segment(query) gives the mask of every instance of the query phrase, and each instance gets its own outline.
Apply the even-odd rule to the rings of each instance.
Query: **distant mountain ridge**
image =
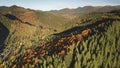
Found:
[[[63,12],[67,11],[71,12],[75,12],[75,11],[80,13],[81,11],[81,14],[84,10],[85,12],[83,13],[87,12],[92,12],[90,11],[98,12],[107,12],[111,10],[115,10],[120,9],[120,5],[115,6],[111,6],[110,5],[106,6],[87,6],[81,7],[70,9],[71,8],[66,8],[59,10],[52,10],[49,12],[60,12],[58,13],[65,11]],[[100,11],[97,10],[102,10]],[[89,10],[89,11],[88,11],[88,10]]]
[[[119,10],[120,9],[120,5],[114,6],[106,5],[108,6],[88,6],[80,7],[72,9],[66,8],[59,10],[54,10],[48,11],[51,13],[56,15],[60,15],[66,18],[68,18],[72,19],[76,17],[77,16],[79,16],[87,13],[96,12],[109,12],[115,10]],[[70,17],[73,16],[72,18]]]

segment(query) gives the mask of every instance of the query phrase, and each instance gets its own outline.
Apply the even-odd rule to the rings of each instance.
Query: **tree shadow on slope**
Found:
[[[13,20],[17,20],[24,24],[30,25],[31,26],[35,26],[35,25],[28,22],[23,22],[22,20],[15,16],[11,14],[6,14],[3,16],[5,16],[10,19]]]
[[[3,16],[5,16],[10,19],[13,20],[17,20],[22,21],[20,19],[15,16],[11,14],[6,14]]]
[[[120,19],[118,19],[106,18],[107,19],[103,19],[95,22],[96,23],[85,25],[87,26],[80,26],[74,27],[72,28],[59,33],[53,34],[54,35],[58,36],[65,37],[71,34],[71,33],[76,34],[82,31],[87,28],[95,28],[95,26],[99,25],[99,24],[103,23],[107,24],[108,22],[112,22],[116,20],[119,20],[120,22]],[[100,32],[105,31],[103,29],[99,28],[97,28]],[[86,23],[87,23],[87,22],[86,21]]]
[[[3,50],[4,48],[4,43],[9,34],[9,32],[8,28],[6,28],[0,21],[0,50]]]
[[[111,13],[115,14],[115,15],[120,17],[120,9],[118,10],[114,10],[110,12],[107,13]]]

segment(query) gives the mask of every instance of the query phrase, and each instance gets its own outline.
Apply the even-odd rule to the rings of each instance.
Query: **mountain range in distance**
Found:
[[[87,6],[75,8],[69,9],[71,8],[64,8],[59,10],[55,10],[45,11],[43,12],[48,12],[54,14],[54,15],[58,15],[64,17],[68,19],[72,19],[76,17],[77,16],[79,16],[87,13],[94,12],[108,12],[113,10],[117,10],[120,9],[120,5],[113,6],[109,5],[105,5],[107,6]],[[2,6],[0,7],[0,11],[3,11],[9,9],[7,8],[11,8],[10,7]],[[12,6],[11,7],[16,7],[14,6],[21,8],[25,9],[25,8],[14,5]],[[29,8],[26,10],[33,10],[35,9],[29,9]],[[43,11],[41,10],[35,10],[37,11]]]
[[[66,18],[73,19],[77,16],[83,15],[87,13],[94,12],[108,12],[113,10],[117,10],[120,9],[120,5],[114,6],[106,5],[108,6],[87,6],[75,8],[72,9],[66,8],[59,10],[54,10],[48,11],[53,14],[60,15]]]

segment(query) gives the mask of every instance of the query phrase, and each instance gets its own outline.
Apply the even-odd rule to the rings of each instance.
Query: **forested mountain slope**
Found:
[[[120,64],[120,49],[120,35],[120,15],[119,10],[117,10],[109,12],[94,12],[86,14],[82,16],[77,17],[72,20],[66,21],[63,17],[50,14],[50,13],[45,12],[41,12],[33,10],[24,9],[24,12],[22,8],[23,13],[15,15],[17,14],[10,12],[10,13],[1,11],[0,18],[0,36],[4,39],[0,38],[0,40],[4,40],[4,42],[0,42],[4,44],[4,50],[3,48],[0,54],[0,67],[19,68],[27,68],[31,67],[36,68],[42,67],[41,68],[51,67],[49,68],[58,68],[56,67],[63,68],[83,68],[90,67],[101,68],[107,67],[114,68],[118,68],[120,67],[119,62]],[[35,16],[37,15],[38,17],[34,19],[34,15],[27,20],[27,12],[37,13]],[[39,23],[30,21],[28,20],[30,19],[38,20],[42,20]],[[21,16],[21,14],[25,14],[26,15]],[[59,31],[55,30],[57,29],[61,29]],[[58,28],[57,24],[60,25]],[[15,7],[17,6],[12,6]],[[7,11],[9,10],[4,10]],[[51,28],[48,27],[53,27]],[[6,34],[5,36],[3,35]]]

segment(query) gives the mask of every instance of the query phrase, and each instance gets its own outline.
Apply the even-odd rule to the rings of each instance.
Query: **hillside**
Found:
[[[10,7],[2,6],[0,8],[0,27],[1,25],[0,30],[1,28],[0,33],[1,31],[0,38],[1,36],[0,43],[0,50],[5,45],[12,46],[10,45],[16,44],[13,46],[16,46],[21,43],[23,43],[25,44],[23,45],[30,45],[25,47],[27,47],[27,48],[32,45],[32,44],[37,41],[31,42],[32,41],[35,39],[40,40],[42,36],[43,37],[51,34],[54,32],[58,32],[64,29],[62,27],[60,28],[56,28],[62,26],[62,23],[66,23],[67,21],[67,20],[61,17],[53,15],[49,13],[41,11],[39,11],[28,9],[14,5]],[[26,43],[23,42],[28,42]],[[12,41],[9,41],[10,40]]]
[[[4,56],[4,58],[2,59],[4,59],[9,56],[15,53],[14,52],[13,50],[12,52],[13,49],[22,45],[24,45],[25,49],[33,47],[35,47],[41,44],[42,43],[38,41],[42,41],[41,39],[45,38],[44,37],[49,35],[53,33],[54,32],[58,32],[62,30],[60,29],[64,30],[63,29],[62,27],[60,28],[56,28],[62,26],[62,25],[61,24],[66,22],[66,20],[64,18],[57,16],[51,14],[46,12],[41,11],[37,11],[17,6],[13,5],[15,6],[7,7],[4,6],[0,7],[0,53],[4,52],[3,53],[3,54],[7,52],[6,56]],[[9,52],[6,51],[9,50]],[[52,22],[52,26],[51,24]],[[36,46],[33,46],[34,45]],[[19,51],[19,48],[18,49]]]
[[[87,11],[82,16],[78,13],[76,17],[75,18],[67,19],[63,17],[64,13],[59,16],[50,12],[39,11],[16,6],[15,5],[10,7],[6,7],[4,6],[0,7],[0,68],[52,68],[118,68],[120,67],[119,62],[120,64],[120,49],[119,51],[120,45],[120,15],[119,6],[113,6],[117,8],[113,8],[116,10],[111,9],[112,6],[107,6],[108,9],[105,8],[103,11],[97,12],[98,8],[96,11],[92,10],[89,14]],[[95,7],[88,6],[81,8],[87,8],[85,9],[94,8],[95,10]],[[75,14],[72,15],[76,15],[76,12],[80,12],[81,14],[80,10],[75,10],[74,8]],[[72,11],[70,9],[66,9],[65,11],[69,11],[68,14]],[[104,8],[102,7],[98,7],[102,9]],[[108,10],[109,8],[110,7],[110,10]]]
[[[67,23],[68,20],[60,16],[58,16],[51,14],[47,12],[32,10],[33,9],[28,9],[14,5],[10,7],[1,6],[0,9],[1,10],[0,13],[4,15],[5,15],[10,18],[19,20],[19,21],[27,23],[33,25],[37,26],[41,26],[48,29],[49,26],[49,30],[53,30],[52,31],[56,29],[54,28],[62,26],[62,23]],[[62,29],[63,28],[60,28],[55,30],[58,30],[58,31]],[[52,26],[51,24],[52,22]]]

